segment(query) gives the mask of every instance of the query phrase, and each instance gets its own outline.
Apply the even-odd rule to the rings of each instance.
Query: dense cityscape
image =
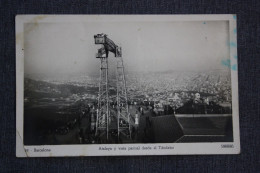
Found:
[[[213,71],[209,73],[199,72],[196,73],[192,72],[172,72],[144,74],[140,75],[138,74],[129,76],[128,81],[128,90],[130,98],[133,100],[140,98],[141,101],[145,100],[152,101],[158,101],[163,104],[167,104],[167,101],[171,98],[179,102],[178,108],[184,104],[184,103],[193,98],[195,93],[199,93],[205,99],[209,99],[219,104],[231,104],[231,87],[230,78],[224,73],[226,72],[218,71],[217,73]]]
[[[231,106],[231,85],[230,76],[223,71],[213,71],[208,73],[200,72],[176,72],[130,73],[126,76],[127,80],[128,99],[130,103],[136,102],[141,103],[145,102],[167,104],[171,100],[178,102],[177,107],[183,106],[183,104],[193,98],[196,93],[200,93],[201,97],[209,101],[213,101],[217,104],[225,106]],[[63,96],[68,100],[78,101],[79,100],[93,100],[88,103],[93,105],[98,95],[98,77],[92,77],[86,75],[76,76],[53,78],[46,78],[42,77],[39,81],[34,79],[35,78],[28,76],[32,79],[25,78],[25,98],[26,102],[30,96],[26,94],[32,91],[42,93],[51,93],[52,97],[61,95],[60,99],[65,99]],[[113,79],[109,90],[113,93],[116,89],[115,85],[113,85]]]
[[[34,142],[37,141],[41,144],[82,143],[96,143],[97,141],[94,135],[96,110],[99,87],[99,80],[98,76],[84,75],[76,75],[53,77],[49,77],[37,75],[26,75],[24,83],[25,132],[25,143],[30,144],[38,144]],[[231,105],[231,83],[229,75],[224,71],[215,71],[205,72],[180,72],[176,71],[143,73],[138,72],[126,73],[129,110],[133,119],[138,116],[140,123],[139,131],[137,137],[133,137],[135,142],[154,142],[154,137],[151,126],[152,121],[151,118],[155,117],[179,114],[231,114],[232,110]],[[116,81],[111,77],[111,84],[109,88],[110,95],[116,94]],[[110,103],[113,108],[115,105],[115,101],[111,96]],[[197,108],[193,107],[193,100],[198,101]],[[183,127],[185,124],[182,118],[177,118],[179,122],[183,121]],[[217,123],[221,122],[223,125],[223,120],[217,120]],[[200,123],[205,120],[199,120]],[[225,118],[224,124],[227,123]]]

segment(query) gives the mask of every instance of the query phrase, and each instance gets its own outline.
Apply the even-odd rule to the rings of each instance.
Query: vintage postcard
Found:
[[[237,50],[236,15],[228,15],[16,15],[16,112],[16,157],[88,156],[145,155],[240,154],[238,87]]]

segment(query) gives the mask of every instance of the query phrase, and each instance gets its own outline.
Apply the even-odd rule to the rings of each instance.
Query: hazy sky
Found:
[[[128,71],[155,71],[178,70],[191,70],[226,69],[221,64],[221,60],[229,58],[228,35],[228,21],[200,22],[120,22],[108,22],[65,23],[51,23],[25,24],[25,73],[28,74],[34,73],[47,74],[92,73],[98,73],[100,60],[95,58],[95,54],[100,45],[94,45],[94,35],[100,33],[104,33],[118,45],[122,46],[123,56],[125,66]],[[114,55],[110,52],[109,61],[111,62],[115,60]]]

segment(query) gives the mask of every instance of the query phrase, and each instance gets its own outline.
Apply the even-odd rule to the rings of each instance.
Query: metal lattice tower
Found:
[[[114,44],[114,42],[107,37],[107,35],[102,34],[98,34],[94,36],[95,40],[95,44],[101,44],[104,46],[98,50],[96,58],[99,58],[101,62],[100,69],[99,95],[98,98],[98,105],[96,121],[96,136],[101,136],[105,134],[108,141],[109,135],[110,129],[115,129],[116,127],[117,132],[118,140],[122,134],[131,139],[131,125],[133,125],[133,122],[129,113],[127,95],[126,84],[122,54],[121,48]],[[116,111],[110,106],[110,100],[112,100],[112,96],[109,93],[108,65],[108,53],[109,51],[114,53],[116,58],[117,65],[116,74],[117,84],[116,107]]]
[[[98,132],[104,133],[105,131],[108,139],[108,128],[109,110],[109,98],[108,79],[108,58],[106,57],[101,57],[100,60],[100,79],[99,86],[98,105],[96,123],[96,135],[98,135]],[[101,133],[100,135],[102,135]]]
[[[118,137],[120,137],[120,133],[124,134],[123,135],[131,137],[131,119],[128,108],[128,101],[127,96],[126,83],[124,70],[124,66],[122,56],[118,57],[117,58],[117,69],[116,73],[117,81],[117,106],[118,130]]]

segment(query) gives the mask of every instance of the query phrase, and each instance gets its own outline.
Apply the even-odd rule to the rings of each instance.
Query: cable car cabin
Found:
[[[96,53],[96,58],[106,58],[107,57],[105,48],[103,47],[99,49],[98,48],[98,53]]]
[[[103,46],[102,48],[98,49],[98,53],[96,54],[96,58],[103,58],[108,57],[108,53],[111,52],[116,56],[114,57],[122,57],[122,48],[116,45],[112,40],[107,37],[107,35],[102,33],[103,34],[99,34],[95,35],[94,34],[95,44],[102,44]]]
[[[106,42],[106,35],[104,34],[96,34],[98,35],[94,35],[95,43],[96,44],[105,44]]]

